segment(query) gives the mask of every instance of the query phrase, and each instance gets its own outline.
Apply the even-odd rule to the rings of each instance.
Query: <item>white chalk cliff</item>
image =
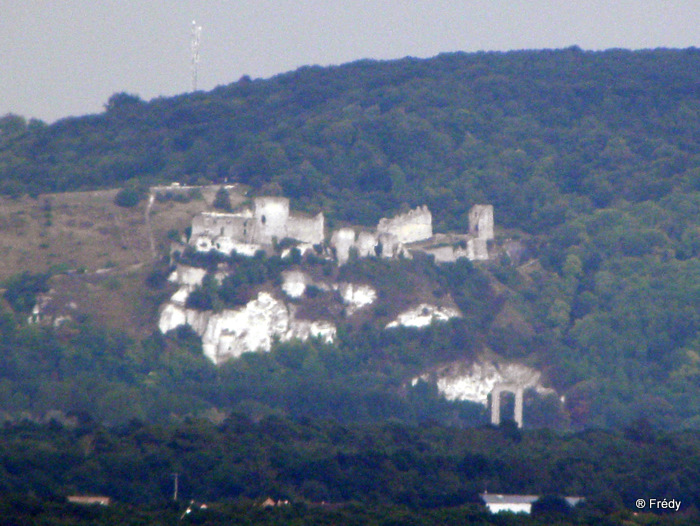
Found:
[[[436,382],[439,392],[449,401],[469,401],[481,404],[485,406],[488,404],[488,396],[493,390],[495,386],[501,384],[518,385],[524,389],[533,388],[540,394],[554,393],[554,390],[544,387],[541,383],[541,373],[534,369],[515,362],[504,362],[481,358],[469,364],[461,362],[451,364],[435,372],[425,374],[413,379],[411,383],[415,386],[420,381]]]
[[[307,286],[313,286],[324,291],[337,290],[346,306],[345,312],[346,316],[351,316],[360,309],[373,303],[377,297],[377,293],[375,289],[368,285],[343,282],[339,283],[330,283],[322,281],[314,281],[309,275],[302,271],[298,270],[289,270],[282,272],[283,282],[281,286],[282,290],[288,297],[296,299],[301,298],[306,290]]]
[[[297,320],[294,316],[294,312],[282,301],[275,298],[267,292],[261,292],[255,299],[238,309],[225,309],[218,313],[189,309],[171,302],[167,304],[161,314],[159,325],[161,332],[165,333],[176,328],[180,325],[187,324],[202,338],[203,350],[205,355],[216,364],[238,357],[245,352],[260,351],[269,351],[275,338],[285,341],[293,338],[306,339],[310,337],[319,337],[328,342],[334,341],[336,331],[335,326],[330,322],[319,320]]]
[[[424,327],[429,325],[434,321],[446,321],[455,317],[461,317],[461,313],[456,309],[445,307],[440,307],[433,305],[423,303],[402,313],[393,321],[388,324],[385,328],[392,328],[401,326],[408,327]]]
[[[310,278],[304,272],[296,270],[291,270],[282,272],[282,280],[283,278],[282,288],[283,292],[290,298],[300,298],[306,290],[307,285],[311,282]]]
[[[318,337],[327,342],[332,342],[336,334],[336,326],[330,321],[300,319],[296,317],[296,306],[275,297],[270,292],[260,292],[257,297],[238,309],[225,309],[220,312],[202,311],[186,308],[187,297],[203,281],[206,270],[180,265],[168,279],[180,285],[179,289],[161,311],[159,322],[159,330],[164,333],[183,325],[189,325],[202,339],[204,354],[216,364],[239,356],[245,352],[269,351],[274,340],[285,341],[294,338],[305,340],[311,337]],[[348,283],[332,283],[316,282],[307,274],[299,270],[289,270],[282,273],[282,290],[287,297],[294,299],[301,298],[310,284],[324,290],[337,290],[346,306],[346,315],[351,315],[358,310],[374,302],[378,294],[371,286]],[[224,276],[217,274],[216,278],[220,281]]]
[[[340,293],[344,303],[346,306],[346,315],[351,316],[360,309],[373,303],[377,297],[377,291],[368,285],[361,285],[350,283],[340,283],[335,286]]]

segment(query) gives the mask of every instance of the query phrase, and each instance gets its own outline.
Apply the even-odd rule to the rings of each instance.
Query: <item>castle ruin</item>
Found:
[[[259,197],[254,200],[253,210],[247,209],[235,213],[204,212],[193,218],[190,243],[201,251],[217,250],[228,254],[233,250],[246,255],[252,255],[259,249],[272,245],[274,240],[280,241],[285,238],[290,238],[302,243],[315,244],[321,243],[325,240],[324,223],[324,215],[320,213],[313,217],[290,213],[289,199],[282,197]]]
[[[489,260],[488,241],[494,238],[493,205],[474,205],[469,213],[469,233],[433,234],[432,225],[432,215],[429,209],[424,205],[392,218],[381,218],[374,231],[362,230],[358,232],[349,226],[333,231],[329,241],[339,265],[346,264],[352,253],[361,258],[378,256],[383,258],[412,257],[412,253],[423,253],[432,255],[437,263],[453,262],[460,258],[472,260]],[[276,240],[291,239],[308,246],[321,244],[325,242],[324,217],[322,212],[313,217],[290,212],[289,198],[281,197],[259,197],[254,199],[253,207],[232,213],[204,212],[193,218],[190,244],[200,251],[216,250],[228,254],[234,251],[241,254],[251,256],[259,250],[272,246]]]
[[[493,205],[475,205],[469,212],[469,234],[432,234],[432,215],[427,206],[418,207],[406,213],[390,218],[381,218],[374,233],[363,231],[356,235],[355,230],[347,227],[334,231],[329,244],[335,249],[339,266],[348,261],[351,250],[355,250],[358,257],[367,257],[376,255],[387,258],[404,257],[411,258],[411,253],[420,252],[432,255],[438,263],[453,262],[460,258],[466,258],[470,260],[489,260],[488,241],[494,238]]]
[[[492,205],[474,205],[469,212],[469,233],[479,239],[484,239],[486,240],[494,238],[494,230],[493,207]]]

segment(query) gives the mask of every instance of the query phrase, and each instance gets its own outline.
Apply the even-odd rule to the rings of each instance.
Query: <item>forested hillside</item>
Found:
[[[308,67],[264,81],[247,79],[203,93],[150,101],[122,93],[110,97],[103,114],[63,120],[49,126],[10,115],[0,119],[0,191],[8,196],[125,186],[138,189],[157,182],[241,182],[266,195],[278,193],[291,197],[296,208],[324,212],[331,227],[344,223],[372,225],[382,216],[427,203],[438,231],[468,229],[468,209],[477,202],[495,205],[497,242],[518,238],[526,249],[516,261],[505,257],[487,266],[453,272],[493,283],[489,294],[464,293],[471,340],[510,359],[525,360],[544,370],[551,384],[566,397],[564,427],[621,426],[643,417],[658,427],[700,428],[700,50],[680,50],[584,52],[575,48],[559,51],[462,54],[378,63],[365,61],[332,68]],[[430,415],[462,425],[480,420],[473,407],[456,408],[425,393],[419,410],[399,390],[412,366],[424,359],[415,347],[421,340],[410,332],[388,337],[370,323],[329,348],[314,344],[282,347],[268,356],[252,356],[217,371],[203,362],[189,334],[155,336],[139,342],[104,334],[88,323],[66,332],[25,327],[12,301],[3,320],[3,407],[45,412],[56,402],[62,410],[83,409],[93,401],[116,421],[215,407],[227,410],[243,401],[294,415],[319,410],[331,418],[355,396],[362,400],[359,413],[342,413],[347,420],[391,416],[418,422]],[[464,344],[464,326],[451,324],[420,337],[430,357],[445,360]],[[519,315],[523,324],[494,323],[502,306]],[[91,379],[79,374],[81,362],[100,372]],[[359,394],[349,389],[350,384],[370,387]],[[303,389],[329,396],[302,396]],[[74,392],[72,401],[53,393]]]
[[[499,525],[532,524],[591,525],[698,524],[698,437],[696,433],[657,434],[645,426],[634,426],[621,433],[590,431],[559,438],[548,430],[521,433],[511,425],[494,428],[462,430],[433,425],[405,426],[395,422],[361,426],[319,421],[292,422],[275,416],[255,422],[234,414],[218,426],[195,420],[165,427],[135,423],[112,430],[85,420],[68,427],[26,423],[1,430],[0,509],[6,522],[52,524],[173,524],[192,500],[192,515],[182,523],[209,524],[495,524]],[[485,490],[492,494],[511,493],[543,495],[542,507],[533,510],[533,517],[489,514],[478,497]],[[115,506],[88,508],[64,504],[66,495],[87,494],[111,496]],[[586,496],[586,502],[574,509],[543,503],[554,495]],[[681,503],[678,512],[635,505],[640,496]],[[287,504],[266,509],[260,506],[267,497]],[[173,502],[174,474],[178,473],[179,502]],[[48,522],[47,517],[62,517],[65,522]]]
[[[145,102],[123,92],[110,98],[103,114],[62,120],[51,127],[10,116],[3,118],[0,169],[3,193],[61,191],[121,185],[131,179],[186,181],[232,179],[258,187],[276,182],[287,195],[311,206],[325,206],[337,219],[369,224],[402,204],[427,204],[448,227],[463,225],[465,204],[490,201],[498,208],[500,223],[538,233],[563,223],[567,211],[587,211],[624,200],[633,203],[672,198],[675,193],[697,190],[698,104],[700,50],[586,53],[574,48],[561,51],[443,55],[431,60],[408,59],[384,63],[360,62],[333,68],[309,67],[268,80],[242,80],[210,92]]]

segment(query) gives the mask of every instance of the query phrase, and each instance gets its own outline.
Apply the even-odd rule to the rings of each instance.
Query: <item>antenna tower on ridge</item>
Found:
[[[192,91],[197,91],[197,78],[199,58],[199,54],[200,40],[202,27],[196,24],[195,20],[192,21],[191,38],[191,67],[192,83],[191,87]]]

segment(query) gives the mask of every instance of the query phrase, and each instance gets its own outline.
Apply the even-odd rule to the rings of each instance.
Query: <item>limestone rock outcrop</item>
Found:
[[[189,294],[202,283],[206,274],[206,270],[180,264],[168,279],[178,284],[179,288],[162,310],[159,319],[159,329],[163,334],[182,325],[189,325],[202,339],[204,354],[216,364],[239,356],[244,352],[269,351],[275,338],[284,341],[294,338],[303,340],[316,336],[327,342],[335,340],[336,327],[333,322],[322,319],[304,319],[297,316],[298,302],[279,299],[269,292],[259,292],[257,297],[238,309],[225,309],[219,312],[203,311],[187,308],[186,304]],[[337,283],[316,280],[299,268],[282,271],[282,282],[280,287],[285,296],[293,300],[300,300],[304,295],[309,285],[328,292],[337,291],[338,296],[335,301],[343,300],[345,316],[351,316],[359,310],[372,304],[377,299],[377,291],[369,285],[345,282]],[[226,274],[222,272],[213,275],[220,283]]]
[[[516,385],[523,389],[533,388],[540,394],[551,394],[556,392],[542,385],[540,371],[515,362],[505,362],[481,357],[472,363],[457,362],[431,373],[425,374],[412,380],[412,385],[416,385],[420,381],[434,381],[439,391],[448,401],[469,401],[488,406],[488,395],[499,385]]]
[[[408,327],[424,327],[429,325],[434,321],[446,321],[455,317],[461,317],[461,312],[457,309],[432,305],[423,303],[402,313],[393,321],[388,324],[385,328],[392,328],[401,326]]]
[[[238,309],[226,309],[218,313],[188,309],[183,306],[172,303],[167,304],[161,313],[159,324],[160,331],[165,333],[187,323],[202,338],[203,352],[209,359],[218,364],[247,352],[260,351],[269,351],[275,338],[285,341],[294,338],[306,339],[310,337],[319,337],[329,342],[334,341],[336,329],[332,323],[321,320],[297,320],[285,303],[266,292],[261,292],[255,299]]]
[[[307,285],[312,282],[308,275],[301,271],[297,270],[288,270],[283,272],[282,273],[282,290],[289,298],[300,298],[306,290]]]
[[[372,304],[377,299],[377,293],[375,289],[368,285],[361,285],[350,283],[341,283],[336,286],[346,306],[346,315],[350,316],[362,308]]]

